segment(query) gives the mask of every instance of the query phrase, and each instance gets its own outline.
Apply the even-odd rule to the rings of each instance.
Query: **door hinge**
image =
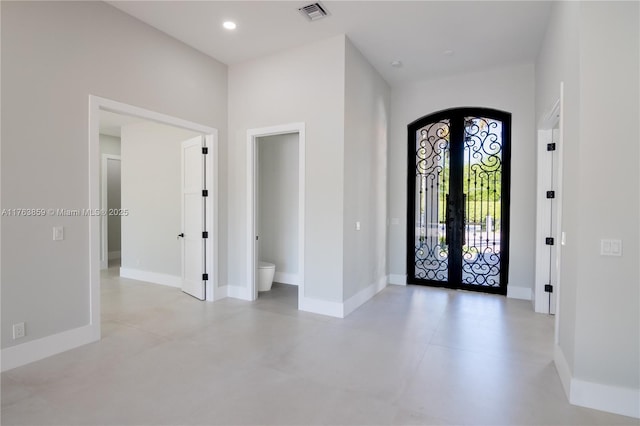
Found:
[[[544,286],[544,291],[548,293],[552,293],[553,291],[553,286],[550,284],[548,284]]]
[[[209,274],[205,273],[203,274],[202,275],[202,280],[204,281],[208,281],[208,275]]]
[[[555,191],[547,191],[546,194],[546,198],[549,199],[554,199],[555,197]]]
[[[202,154],[206,155],[207,153],[208,155],[208,147],[202,147]]]
[[[208,197],[208,190],[204,189],[203,191],[202,189],[202,196],[204,197]]]
[[[546,238],[545,239],[545,244],[548,245],[554,245],[554,238],[552,237],[548,237]]]
[[[555,151],[556,149],[556,143],[548,143],[547,146],[547,151]]]
[[[207,239],[208,237],[208,233],[209,232],[206,231],[202,232],[202,237],[203,239]]]

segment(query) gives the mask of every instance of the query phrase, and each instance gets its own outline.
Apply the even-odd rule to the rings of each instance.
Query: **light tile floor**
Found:
[[[568,405],[552,361],[553,317],[533,313],[530,303],[497,296],[413,286],[387,288],[344,320],[297,311],[297,287],[277,284],[253,303],[227,299],[214,303],[200,302],[173,288],[118,278],[111,269],[102,275],[103,340],[2,374],[2,425],[108,425],[325,424],[562,425],[638,425],[639,420]]]

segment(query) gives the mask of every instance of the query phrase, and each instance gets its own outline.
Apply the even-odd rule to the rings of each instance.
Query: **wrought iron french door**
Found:
[[[502,294],[506,294],[508,273],[510,149],[510,129],[511,115],[505,112],[484,108],[458,108],[443,111],[423,117],[408,125],[408,181],[407,280],[408,284],[421,284]]]

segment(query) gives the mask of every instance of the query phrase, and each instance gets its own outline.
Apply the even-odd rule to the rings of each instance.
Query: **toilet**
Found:
[[[270,263],[261,261],[260,260],[258,270],[258,287],[259,291],[267,291],[271,290],[275,272],[275,264]]]

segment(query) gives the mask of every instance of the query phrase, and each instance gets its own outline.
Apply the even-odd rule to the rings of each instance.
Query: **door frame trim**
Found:
[[[249,287],[249,294],[250,300],[256,300],[258,291],[256,283],[256,252],[257,246],[255,238],[256,234],[256,215],[257,203],[256,199],[257,161],[256,149],[259,138],[269,136],[292,134],[298,133],[298,272],[299,276],[298,289],[298,310],[304,299],[305,277],[304,273],[305,221],[305,122],[293,123],[247,130],[247,227],[247,247],[246,270]]]
[[[510,207],[511,154],[512,116],[510,112],[484,107],[454,107],[428,114],[417,119],[407,125],[407,224],[405,246],[407,250],[406,259],[407,284],[416,284],[467,290],[506,295],[508,287],[509,267]],[[415,195],[415,175],[412,171],[411,164],[415,163],[416,151],[411,147],[415,146],[415,131],[427,124],[444,119],[449,119],[453,120],[462,118],[466,115],[472,115],[496,119],[503,121],[503,136],[508,142],[502,146],[503,177],[507,177],[506,181],[502,182],[502,208],[501,255],[500,286],[496,287],[475,285],[451,284],[447,280],[442,282],[415,278],[412,271],[415,266],[415,257],[409,247],[415,247]]]
[[[205,136],[206,145],[209,149],[208,161],[207,165],[211,171],[207,176],[207,185],[211,194],[207,199],[207,222],[212,224],[213,235],[218,236],[218,130],[214,128],[135,106],[93,95],[88,95],[88,171],[89,183],[88,187],[89,208],[92,210],[101,208],[99,164],[101,156],[99,143],[100,111],[107,111],[137,117],[142,119],[185,129],[201,133]],[[88,221],[89,231],[89,318],[91,330],[92,341],[100,339],[101,334],[100,279],[101,254],[100,233],[100,221],[98,216],[91,216]],[[208,253],[208,263],[213,271],[211,278],[207,283],[207,300],[213,301],[225,296],[218,288],[218,238],[208,238],[211,249]]]

